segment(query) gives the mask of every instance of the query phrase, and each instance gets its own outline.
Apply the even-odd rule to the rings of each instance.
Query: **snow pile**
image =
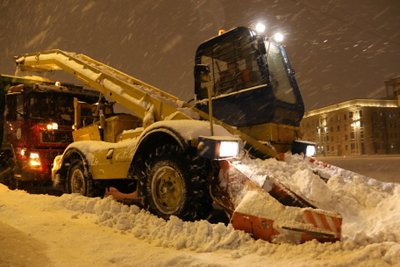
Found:
[[[276,179],[297,193],[303,196],[316,206],[322,209],[338,212],[343,216],[342,239],[350,242],[354,246],[359,246],[377,242],[395,242],[400,243],[400,200],[400,184],[386,183],[332,166],[324,170],[330,174],[330,178],[326,184],[313,170],[312,166],[300,156],[292,155],[286,155],[285,162],[273,159],[265,160],[245,160],[235,166],[261,186],[267,179]]]
[[[294,191],[299,193],[316,206],[322,209],[337,212],[343,216],[342,239],[350,247],[358,247],[373,243],[388,242],[400,243],[400,185],[391,183],[385,183],[359,176],[332,176],[326,183],[310,169],[308,163],[298,156],[287,156],[285,162],[273,159],[265,160],[243,160],[237,167],[261,186],[269,179],[277,179]],[[96,214],[98,223],[124,231],[131,231],[135,237],[148,240],[157,245],[165,247],[173,247],[178,249],[187,248],[197,251],[211,251],[221,248],[235,248],[249,241],[249,236],[241,232],[235,231],[232,227],[221,224],[212,225],[205,221],[189,222],[184,222],[174,216],[168,221],[158,218],[135,206],[125,206],[118,203],[109,198],[103,199],[93,199],[72,195],[63,195],[61,199],[64,206],[68,209]],[[290,214],[286,216],[296,216],[296,214]]]
[[[240,167],[243,172],[249,175],[261,185],[268,179],[276,179],[310,199],[320,208],[341,213],[343,217],[343,228],[342,241],[334,243],[322,243],[311,241],[300,245],[288,244],[275,244],[251,239],[249,235],[222,224],[211,224],[207,221],[185,222],[176,217],[171,217],[168,222],[134,206],[127,206],[114,201],[110,198],[89,198],[78,195],[64,195],[60,197],[41,195],[31,195],[22,191],[10,191],[0,183],[0,249],[3,253],[0,257],[0,264],[19,266],[26,265],[26,259],[17,255],[26,255],[26,246],[38,248],[36,243],[40,242],[42,249],[31,255],[31,266],[45,266],[46,257],[51,262],[50,266],[240,266],[376,266],[399,265],[400,259],[400,184],[385,183],[352,174],[351,176],[335,173],[327,183],[321,181],[306,162],[300,157],[289,156],[284,163],[274,160],[246,160]],[[26,244],[25,249],[18,244]],[[13,238],[21,239],[13,242]]]
[[[91,213],[97,215],[97,223],[103,225],[132,233],[137,239],[144,239],[157,246],[179,249],[188,249],[200,252],[207,252],[225,248],[236,248],[245,243],[253,241],[250,236],[242,232],[234,230],[230,225],[226,227],[223,223],[215,224],[211,224],[206,221],[185,222],[173,215],[168,221],[157,217],[144,210],[140,209],[136,206],[127,206],[116,202],[110,197],[103,199],[92,199],[77,195],[64,195],[60,198],[62,206],[74,211],[79,212]]]
[[[344,241],[331,244],[327,243],[323,244],[313,241],[300,245],[284,244],[276,245],[261,241],[256,241],[243,232],[234,230],[230,225],[226,226],[222,224],[211,224],[206,221],[185,222],[173,216],[167,221],[157,217],[135,206],[127,206],[116,202],[111,198],[100,199],[96,198],[88,198],[78,195],[64,195],[55,201],[60,206],[76,212],[72,217],[77,219],[87,213],[94,214],[96,219],[94,223],[116,229],[122,233],[131,234],[135,237],[157,247],[170,248],[178,250],[188,250],[200,253],[222,251],[230,251],[232,257],[242,258],[254,254],[261,256],[282,255],[279,257],[295,258],[297,254],[316,255],[322,254],[333,257],[338,253],[360,253],[358,257],[353,255],[354,259],[346,259],[347,264],[356,264],[361,258],[366,261],[382,258],[387,263],[393,264],[400,262],[399,228],[393,229],[385,227],[385,223],[391,225],[392,221],[385,220],[378,224],[383,228],[375,227],[374,231],[380,233],[373,236],[367,234],[369,231],[368,226],[372,221],[376,225],[378,219],[367,211],[364,217],[353,216],[354,222],[342,225],[349,230],[358,229],[355,235],[343,234]],[[384,215],[387,211],[392,210],[398,200],[399,196],[387,199],[388,206],[379,215]],[[399,220],[400,215],[398,211],[390,220]],[[361,224],[359,220],[368,220]]]
[[[340,213],[343,218],[342,239],[351,247],[357,247],[373,243],[388,242],[400,243],[400,208],[398,204],[400,200],[400,185],[391,183],[385,183],[359,176],[332,176],[327,184],[309,168],[308,163],[298,156],[286,156],[286,162],[278,161],[274,159],[264,160],[244,160],[241,164],[236,166],[262,186],[266,179],[276,178],[295,192],[299,192],[319,208]],[[226,227],[221,224],[212,225],[205,221],[189,222],[184,222],[174,216],[168,221],[158,218],[134,206],[129,207],[121,205],[108,198],[103,200],[86,198],[78,196],[65,195],[61,197],[66,208],[92,213],[98,215],[98,223],[125,231],[130,230],[136,238],[146,239],[162,247],[187,248],[197,251],[211,251],[221,248],[234,248],[249,241],[249,236],[235,230],[230,226]]]

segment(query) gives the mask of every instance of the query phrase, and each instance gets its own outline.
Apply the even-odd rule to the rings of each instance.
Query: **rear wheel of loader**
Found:
[[[66,188],[68,193],[77,193],[86,196],[94,196],[93,183],[92,179],[89,177],[89,173],[88,172],[85,168],[83,162],[80,160],[76,160],[74,161],[73,161],[70,168],[68,172],[67,180],[67,184]]]
[[[194,173],[194,163],[183,156],[175,146],[165,146],[152,153],[146,163],[145,177],[141,180],[145,198],[145,204],[151,212],[164,218],[174,215],[187,220],[205,219],[209,214],[211,209],[211,202],[208,193],[207,177],[199,177],[200,173]]]

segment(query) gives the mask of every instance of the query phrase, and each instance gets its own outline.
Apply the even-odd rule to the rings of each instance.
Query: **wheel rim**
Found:
[[[85,195],[85,177],[83,173],[80,169],[74,169],[71,175],[70,183],[71,189],[71,193],[78,193],[84,195]]]
[[[152,196],[154,203],[159,210],[165,214],[171,214],[178,210],[181,206],[184,201],[184,183],[183,179],[182,174],[172,167],[170,166],[162,166],[156,170],[153,177],[151,186]]]

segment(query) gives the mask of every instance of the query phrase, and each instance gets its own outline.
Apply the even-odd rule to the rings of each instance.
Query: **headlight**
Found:
[[[303,155],[308,157],[315,156],[316,154],[316,144],[313,142],[306,141],[300,140],[295,140],[292,145],[292,149],[291,150],[293,154],[303,154]]]
[[[53,123],[48,123],[46,127],[48,131],[49,130],[58,130],[58,124],[55,122],[51,122]]]
[[[39,153],[35,152],[31,152],[29,158],[29,165],[32,167],[40,167],[41,165]]]
[[[233,141],[221,141],[219,144],[219,151],[217,151],[218,155],[217,154],[218,158],[237,157],[239,153],[239,142]]]
[[[316,152],[316,150],[315,145],[308,145],[306,148],[306,156],[309,157],[315,156]]]
[[[205,137],[201,136],[203,137],[199,137],[199,143],[197,147],[198,149],[199,155],[208,158],[212,160],[224,159],[229,158],[235,158],[239,156],[240,148],[240,140],[232,137],[227,137],[209,136]]]

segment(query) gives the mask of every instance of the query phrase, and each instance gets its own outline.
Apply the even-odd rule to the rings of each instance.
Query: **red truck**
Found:
[[[46,184],[51,182],[51,168],[55,156],[62,154],[64,150],[73,140],[72,134],[74,122],[74,102],[81,101],[93,104],[99,100],[99,93],[73,84],[63,84],[38,77],[21,77],[5,75],[0,75],[0,180],[11,188],[21,188],[29,184]],[[85,117],[93,119],[92,113]],[[85,121],[81,123],[90,123],[93,121]]]

